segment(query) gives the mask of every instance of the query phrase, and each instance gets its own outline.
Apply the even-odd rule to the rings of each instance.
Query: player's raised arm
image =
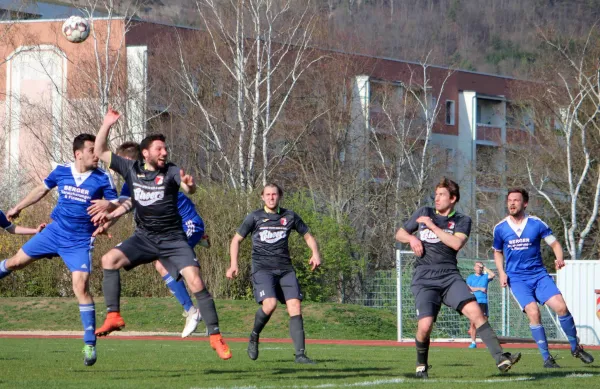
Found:
[[[8,211],[6,215],[9,220],[13,220],[18,217],[21,211],[26,208],[36,203],[42,199],[50,190],[45,184],[43,184],[36,187],[30,192],[26,196],[25,198],[14,207]]]
[[[110,128],[116,123],[120,116],[119,112],[116,111],[109,107],[104,119],[103,123],[96,137],[94,148],[94,154],[107,165],[110,165],[111,157],[111,152],[108,147],[108,137]]]
[[[187,194],[192,194],[196,192],[196,185],[192,176],[188,174],[185,174],[184,170],[180,168],[180,188]]]

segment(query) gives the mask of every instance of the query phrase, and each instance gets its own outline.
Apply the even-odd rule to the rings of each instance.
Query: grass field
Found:
[[[306,303],[303,307],[304,324],[308,339],[396,339],[396,314],[390,311],[346,304]],[[0,330],[44,330],[51,331],[61,330],[82,331],[77,301],[71,298],[32,298],[0,298]],[[179,332],[184,328],[185,320],[181,314],[183,310],[174,298],[122,298],[121,311],[127,324],[126,331],[144,331]],[[253,301],[216,300],[222,332],[229,336],[245,337],[249,335],[258,305]],[[280,306],[271,319],[263,334],[264,337],[279,338],[289,338],[289,318],[284,306]],[[101,325],[105,317],[105,306],[102,298],[97,298],[96,303],[97,324]]]
[[[73,387],[94,388],[315,388],[360,387],[390,388],[394,387],[467,388],[517,388],[524,389],[537,387],[554,388],[599,388],[600,365],[584,366],[565,351],[560,351],[558,361],[564,368],[549,371],[542,369],[538,352],[532,349],[523,350],[523,359],[509,374],[499,374],[485,349],[470,350],[466,349],[432,348],[430,356],[430,381],[418,381],[414,379],[414,349],[409,347],[379,347],[328,345],[310,345],[307,353],[319,363],[312,366],[294,364],[292,359],[293,349],[290,344],[262,343],[258,361],[251,361],[245,353],[246,343],[230,343],[233,359],[221,362],[205,340],[161,341],[101,339],[98,344],[99,360],[93,367],[83,367],[80,340],[72,339],[0,339],[0,387],[45,388],[69,388]]]

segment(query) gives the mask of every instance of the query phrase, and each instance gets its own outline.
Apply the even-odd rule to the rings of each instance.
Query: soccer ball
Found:
[[[89,34],[90,30],[89,23],[85,18],[78,16],[71,16],[63,23],[62,30],[63,34],[67,40],[73,43],[80,43],[86,40]]]

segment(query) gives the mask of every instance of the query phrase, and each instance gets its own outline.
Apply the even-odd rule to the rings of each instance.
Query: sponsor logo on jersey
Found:
[[[448,224],[448,229],[454,229],[455,227],[455,222],[453,221],[449,221]]]
[[[160,200],[164,199],[164,190],[160,191],[152,191],[148,192],[140,188],[135,188],[133,192],[134,192],[134,198],[140,205],[145,206],[151,205]]]
[[[286,237],[286,230],[278,230],[274,231],[268,230],[263,230],[259,232],[259,237],[261,242],[270,243],[274,243],[283,239]]]
[[[287,219],[284,217],[283,216],[280,220],[280,224],[284,226],[287,224]]]
[[[164,177],[163,175],[160,175],[156,176],[154,181],[156,185],[162,185],[164,181]]]
[[[432,231],[428,229],[424,229],[419,232],[420,240],[423,241],[430,243],[436,243],[440,242],[440,240],[438,236]]]

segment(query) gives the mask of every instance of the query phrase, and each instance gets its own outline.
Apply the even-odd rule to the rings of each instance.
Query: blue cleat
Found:
[[[468,347],[469,349],[473,349],[477,348],[477,344],[474,342],[472,342]]]

